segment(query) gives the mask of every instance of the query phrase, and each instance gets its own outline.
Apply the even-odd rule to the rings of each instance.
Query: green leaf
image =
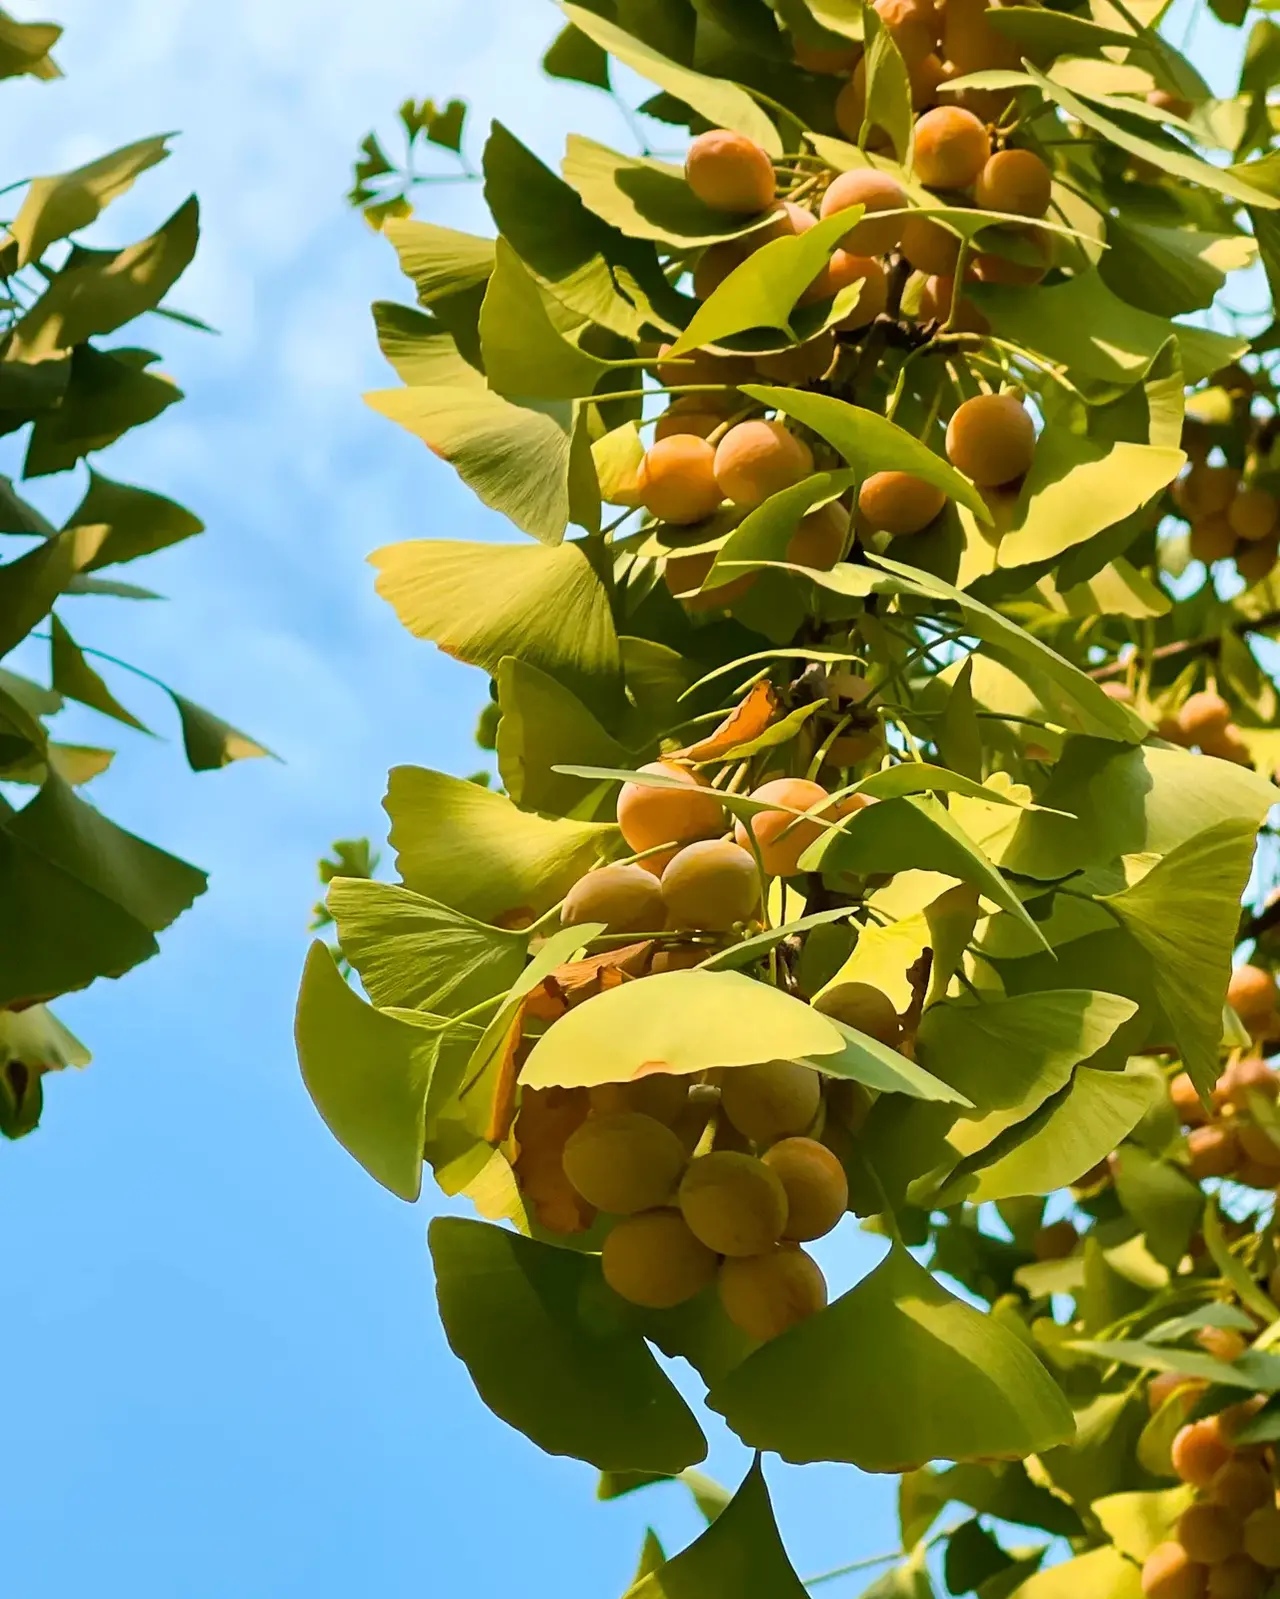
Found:
[[[551,820],[519,811],[508,798],[469,782],[420,768],[393,768],[385,807],[391,819],[390,841],[397,852],[397,868],[408,889],[486,923],[517,925],[519,917],[531,920],[556,903],[595,861],[616,830],[604,824]]]
[[[24,476],[32,478],[72,469],[84,456],[106,447],[133,428],[152,421],[182,397],[182,391],[167,378],[144,369],[155,359],[150,353],[118,348],[106,352],[88,344],[77,346],[71,357],[71,379],[61,407],[38,415],[33,426],[24,463]]]
[[[614,369],[615,364],[592,355],[572,343],[553,323],[544,294],[510,245],[502,237],[497,240],[494,271],[489,279],[480,316],[480,339],[486,373],[493,391],[512,398],[566,399],[590,394],[604,374]]]
[[[20,23],[4,12],[0,12],[0,78],[28,75],[47,81],[63,75],[48,53],[61,37],[63,30],[59,25],[50,23]]]
[[[1166,593],[1123,558],[1117,558],[1088,579],[1062,590],[1054,578],[1046,576],[1036,585],[1036,591],[1050,610],[1060,615],[1074,617],[1121,616],[1142,620],[1168,615],[1172,603]]]
[[[1082,1599],[1086,1595],[1091,1599],[1143,1599],[1138,1567],[1108,1545],[1036,1573],[1018,1590],[1017,1599]]]
[[[987,20],[997,33],[1018,43],[1035,62],[1045,63],[1064,53],[1074,56],[1098,56],[1111,45],[1135,50],[1138,43],[1131,32],[1110,28],[1076,14],[1044,11],[1024,6],[1014,6],[1002,9]]]
[[[1191,1236],[1199,1225],[1203,1209],[1203,1198],[1198,1186],[1190,1181],[1177,1166],[1158,1159],[1135,1143],[1125,1143],[1117,1150],[1114,1171],[1115,1188],[1121,1204],[1144,1235],[1148,1249],[1157,1260],[1173,1272],[1186,1252]]]
[[[65,591],[73,577],[90,565],[102,543],[102,534],[95,529],[78,529],[56,534],[22,556],[0,566],[0,657],[4,656],[26,637],[48,613],[59,595]]]
[[[154,235],[118,252],[75,249],[43,294],[15,326],[9,351],[10,359],[39,360],[81,344],[91,336],[112,333],[145,312],[154,310],[189,266],[199,239],[199,206],[194,197],[186,201]]]
[[[675,62],[591,11],[562,1],[560,9],[586,35],[630,69],[684,103],[713,125],[728,128],[748,136],[776,158],[783,154],[783,146],[774,124],[746,90],[731,82],[703,75]]]
[[[30,1003],[83,987],[98,977],[118,976],[157,952],[155,934],[170,924],[207,887],[205,874],[115,826],[74,794],[66,782],[51,773],[36,798],[0,825],[0,899],[7,911],[0,923],[0,1006]]]
[[[436,302],[457,297],[484,285],[493,269],[495,257],[495,241],[415,219],[388,218],[380,229],[396,251],[401,270],[414,282],[421,305],[434,308]]]
[[[1280,1313],[1270,1297],[1259,1285],[1252,1274],[1232,1251],[1225,1238],[1216,1199],[1210,1201],[1205,1208],[1203,1219],[1203,1231],[1206,1245],[1215,1264],[1242,1304],[1270,1326]]]
[[[1225,284],[1227,273],[1248,268],[1258,256],[1257,242],[1242,234],[1208,234],[1181,228],[1160,227],[1122,216],[1107,219],[1107,248],[1099,262],[1099,273],[1109,288],[1125,300],[1159,316],[1171,317],[1209,307]]]
[[[399,112],[401,122],[411,139],[420,133],[429,141],[456,154],[460,152],[467,113],[466,103],[457,99],[450,100],[442,108],[430,99],[416,103],[410,98],[401,105]]]
[[[584,1459],[601,1470],[647,1470],[672,1474],[705,1458],[706,1444],[695,1419],[653,1357],[627,1309],[605,1287],[597,1258],[542,1243],[484,1223],[454,1218],[436,1218],[428,1231],[441,1315],[451,1348],[466,1365],[481,1397],[491,1410],[550,1454]]]
[[[653,1071],[687,1074],[798,1056],[821,1057],[811,1063],[823,1071],[846,1041],[835,1023],[802,1002],[765,983],[756,982],[736,972],[698,970],[661,973],[602,992],[570,1010],[534,1046],[520,1075],[526,1087],[584,1086],[631,1081]]]
[[[1228,1364],[1200,1351],[1187,1350],[1135,1340],[1075,1340],[1068,1347],[1100,1360],[1160,1372],[1175,1372],[1203,1382],[1264,1392],[1280,1392],[1280,1356],[1263,1352],[1249,1351],[1236,1362]]]
[[[959,503],[967,506],[983,523],[991,520],[989,510],[973,485],[924,443],[876,412],[849,404],[833,397],[805,391],[759,385],[745,385],[744,392],[764,404],[782,411],[826,440],[862,478],[884,469],[909,472],[938,487]]]
[[[605,51],[573,25],[569,24],[561,31],[543,56],[542,64],[545,72],[553,77],[606,90],[610,88],[608,60]]]
[[[903,1472],[930,1460],[1029,1455],[1071,1438],[1072,1415],[1056,1383],[1020,1338],[948,1293],[902,1246],[896,1244],[874,1272],[824,1311],[758,1350],[708,1394],[708,1403],[750,1447],[772,1450],[791,1462],[838,1461],[879,1472]]]
[[[339,876],[331,880],[325,902],[335,924],[340,946],[373,1003],[380,1008],[416,1009],[443,1016],[457,1015],[512,987],[524,966],[528,935],[494,928],[397,885]]]
[[[447,387],[454,384],[481,392],[485,390],[484,378],[461,353],[454,335],[437,316],[391,302],[381,301],[373,303],[372,310],[379,348],[402,382],[409,387]]]
[[[484,504],[508,517],[520,529],[547,544],[559,544],[573,510],[570,485],[572,419],[567,412],[556,416],[519,406],[481,387],[458,388],[452,384],[377,391],[364,396],[371,408],[421,438],[433,453],[450,464]]]
[[[855,483],[857,474],[853,471],[818,472],[800,483],[772,495],[761,505],[750,511],[730,532],[716,554],[715,562],[702,585],[703,590],[713,588],[742,571],[761,564],[786,563],[790,540],[801,519],[812,510],[828,503]]]
[[[103,679],[91,666],[65,626],[55,613],[51,618],[51,682],[55,691],[145,733],[151,731],[114,697]]]
[[[1118,120],[1140,114],[1109,96],[1102,104],[1114,114],[1106,116],[1097,103],[1079,98],[1062,85],[1045,76],[1029,63],[1025,66],[1030,77],[1050,100],[1055,102],[1070,116],[1129,154],[1149,162],[1175,178],[1207,188],[1242,203],[1272,209],[1280,205],[1280,200],[1258,188],[1237,168],[1214,167],[1170,139],[1161,142],[1132,131],[1132,121]]]
[[[1065,367],[1074,381],[1131,386],[1143,376],[1169,339],[1176,338],[1186,382],[1195,385],[1248,348],[1245,340],[1166,320],[1119,298],[1096,271],[1079,273],[1062,283],[1033,289],[981,286],[972,291],[997,335]]]
[[[936,1198],[942,1205],[962,1199],[975,1205],[1025,1195],[1044,1195],[1069,1185],[1113,1151],[1152,1105],[1161,1084],[1144,1073],[1128,1073],[1078,1067],[1069,1086],[1047,1102],[1024,1123],[1010,1129],[977,1155],[960,1163]]]
[[[1196,1498],[1195,1489],[1181,1483],[1175,1488],[1154,1491],[1117,1493],[1094,1501],[1091,1508],[1112,1543],[1122,1554],[1141,1564],[1159,1544],[1172,1537],[1174,1525],[1181,1514]]]
[[[1019,898],[977,844],[965,834],[941,802],[931,795],[906,795],[863,808],[813,843],[801,859],[802,869],[852,873],[891,872],[914,868],[943,873],[974,885],[998,904],[1032,926]]]
[[[680,167],[652,158],[624,154],[573,132],[568,137],[562,171],[565,180],[591,212],[632,239],[653,241],[681,251],[746,236],[766,224],[775,211],[751,219],[714,210],[699,201],[689,186]]]
[[[337,1141],[382,1185],[407,1202],[415,1202],[420,1195],[427,1092],[436,1055],[436,1040],[427,1032],[378,1011],[361,999],[341,977],[326,946],[316,941],[308,954],[297,1004],[295,1038],[303,1078],[316,1109]]]
[[[393,606],[402,624],[417,637],[432,640],[444,653],[496,675],[502,660],[510,656],[553,677],[593,710],[604,714],[617,708],[620,695],[620,652],[607,593],[580,543],[567,543],[552,547],[423,539],[385,547],[369,558],[378,571],[377,592]]]
[[[623,1599],[804,1599],[806,1590],[791,1565],[783,1545],[758,1459],[731,1502],[694,1543],[632,1587]]]
[[[864,128],[880,128],[887,136],[894,155],[903,163],[909,162],[915,118],[911,85],[907,68],[890,29],[884,25],[874,7],[868,4],[863,6],[863,24],[866,43],[865,64],[865,101]]]
[[[773,240],[750,253],[699,306],[685,330],[671,347],[667,357],[676,357],[753,328],[771,328],[792,335],[791,317],[803,292],[813,283],[848,230],[849,212],[826,218],[800,234]]]
[[[1172,1027],[1186,1069],[1201,1092],[1207,1095],[1218,1077],[1223,1004],[1238,927],[1238,903],[1248,881],[1254,853],[1255,825],[1245,821],[1226,821],[1191,838],[1162,858],[1144,877],[1121,892],[1100,897],[1149,956],[1155,993]]]
[[[826,1075],[846,1077],[882,1094],[898,1093],[926,1102],[968,1103],[964,1096],[898,1051],[832,1017],[845,1043],[839,1053],[826,1055],[809,1063]]]
[[[555,772],[556,763],[577,755],[610,767],[627,761],[628,755],[578,699],[552,677],[529,664],[507,657],[500,662],[497,675],[500,716],[495,747],[503,785],[516,806],[555,816],[574,814],[595,819],[600,807],[601,786]]]
[[[88,490],[65,524],[68,529],[103,529],[102,541],[86,569],[92,571],[127,562],[168,547],[204,531],[204,523],[186,508],[153,491],[116,482],[90,470]]]
[[[10,230],[19,245],[18,267],[40,258],[50,244],[92,224],[110,202],[127,191],[142,172],[167,158],[169,134],[140,140],[65,174],[33,180]],[[8,39],[0,39],[0,47],[9,43]]]
[[[184,747],[189,766],[196,772],[220,769],[239,760],[271,756],[271,751],[210,712],[168,689],[180,717]]]

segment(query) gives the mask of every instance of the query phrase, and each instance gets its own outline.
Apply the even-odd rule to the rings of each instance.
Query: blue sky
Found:
[[[163,607],[79,600],[65,614],[78,640],[132,660],[258,736],[285,757],[196,778],[185,771],[164,697],[118,672],[112,687],[170,740],[159,745],[84,714],[66,717],[65,736],[120,743],[122,754],[93,797],[114,818],[212,870],[213,890],[165,939],[162,959],[58,1007],[96,1052],[88,1071],[50,1082],[44,1129],[0,1153],[0,1192],[9,1221],[5,1302],[8,1351],[0,1527],[5,1591],[26,1599],[275,1599],[523,1592],[535,1599],[609,1599],[626,1588],[648,1516],[677,1548],[696,1528],[678,1492],[600,1508],[588,1467],[547,1458],[486,1413],[439,1333],[423,1237],[432,1201],[411,1210],[383,1193],[330,1141],[298,1080],[289,1029],[319,854],[335,836],[381,832],[383,776],[396,761],[474,770],[471,731],[485,682],[406,636],[373,591],[367,551],[411,536],[505,536],[419,444],[363,407],[361,391],[394,382],[375,349],[367,306],[377,296],[409,298],[388,251],[341,202],[356,141],[408,94],[465,93],[475,104],[475,135],[496,111],[551,160],[570,125],[626,145],[617,110],[592,92],[544,83],[534,64],[556,21],[549,6],[494,0],[458,4],[331,0],[63,0],[65,83],[5,85],[0,162],[5,179],[64,168],[149,132],[182,129],[174,157],[112,210],[97,237],[120,244],[151,230],[193,188],[204,203],[204,244],[174,300],[223,329],[216,341],[156,322],[145,329],[189,399],[102,460],[108,474],[171,492],[206,518],[209,534],[152,561],[142,579],[171,598]],[[807,1573],[892,1546],[892,1486],[834,1470],[773,1472],[796,1561]],[[439,218],[482,228],[478,194],[441,189]],[[50,511],[74,504],[82,484],[55,479],[35,492]],[[712,1467],[735,1480],[746,1458],[719,1440]],[[836,1282],[853,1280],[848,1246],[836,1247]]]
[[[181,497],[209,522],[208,535],[151,561],[144,577],[173,603],[149,606],[79,600],[65,614],[78,639],[140,664],[267,742],[284,757],[197,778],[185,772],[164,697],[117,673],[112,687],[170,743],[123,734],[120,760],[93,793],[112,817],[212,870],[212,893],[166,937],[162,959],[59,1007],[96,1053],[89,1071],[50,1082],[45,1129],[0,1153],[0,1189],[7,1226],[7,1365],[0,1528],[6,1590],[25,1599],[316,1599],[522,1592],[534,1599],[610,1599],[626,1587],[647,1518],[678,1548],[696,1526],[677,1491],[599,1508],[589,1468],[546,1458],[487,1414],[439,1334],[423,1237],[433,1203],[407,1208],[377,1189],[328,1138],[300,1086],[289,1030],[318,856],[335,836],[381,833],[384,771],[402,761],[467,772],[479,764],[470,736],[485,682],[406,636],[373,592],[367,551],[404,537],[504,537],[504,532],[417,443],[363,407],[361,391],[389,384],[367,318],[372,298],[408,296],[388,251],[342,205],[356,141],[407,95],[463,93],[474,105],[472,148],[493,113],[553,161],[570,126],[625,147],[629,134],[607,99],[541,79],[535,61],[556,27],[552,7],[525,0],[111,0],[63,0],[65,83],[4,85],[0,179],[61,169],[151,131],[183,129],[174,158],[114,209],[97,236],[119,244],[149,231],[193,188],[205,205],[202,253],[174,300],[223,329],[216,341],[158,323],[146,329],[190,397],[102,460],[107,473]],[[770,1471],[795,1563],[807,1574],[893,1545],[893,1484],[834,1469]],[[838,1290],[869,1265],[875,1246],[845,1232],[823,1255]],[[478,193],[434,190],[431,216],[482,229]],[[36,495],[51,512],[75,503],[81,483],[55,479]],[[711,1469],[736,1481],[746,1457],[717,1435]],[[113,741],[116,727],[69,715],[66,736]],[[824,1589],[838,1599],[861,1590],[857,1581]]]

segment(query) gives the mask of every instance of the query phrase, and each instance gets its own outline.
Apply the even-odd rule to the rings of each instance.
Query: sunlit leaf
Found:
[[[39,258],[51,243],[90,225],[110,202],[128,190],[141,172],[167,158],[170,134],[140,140],[67,173],[52,177],[36,178],[31,184],[10,230],[19,243],[19,266]]]

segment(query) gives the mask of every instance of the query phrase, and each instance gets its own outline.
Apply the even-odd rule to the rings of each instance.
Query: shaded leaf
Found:
[[[239,760],[271,756],[270,751],[210,712],[172,691],[168,691],[179,713],[186,756],[192,771],[216,770]]]

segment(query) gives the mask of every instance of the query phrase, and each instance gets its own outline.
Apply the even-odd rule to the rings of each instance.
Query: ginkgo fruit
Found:
[[[768,154],[758,143],[743,134],[727,129],[711,129],[694,138],[686,155],[685,178],[698,199],[713,209],[738,214],[756,214],[767,208],[776,197],[776,176]]]
[[[630,781],[620,788],[617,804],[617,822],[623,838],[633,852],[640,853],[665,844],[677,848],[720,831],[725,817],[719,796],[705,780],[688,768],[675,763],[658,761],[641,766],[640,772],[676,783],[680,787],[656,787]],[[675,850],[669,854],[648,856],[645,863],[651,872],[660,872]]]
[[[1251,487],[1240,490],[1231,501],[1226,512],[1228,523],[1239,538],[1248,542],[1256,542],[1268,538],[1276,529],[1280,516],[1280,504],[1272,493],[1263,488]]]
[[[883,212],[905,212],[908,203],[905,191],[897,180],[889,174],[867,167],[841,173],[834,178],[824,193],[819,213],[823,219],[854,206],[863,206],[865,214],[840,241],[841,248],[861,256],[885,255],[899,244],[906,219],[905,215],[876,215]]]
[[[1241,1153],[1235,1131],[1232,1127],[1219,1124],[1213,1124],[1192,1129],[1187,1136],[1188,1171],[1197,1182],[1209,1177],[1230,1176],[1239,1162]]]
[[[665,867],[661,880],[661,891],[671,925],[695,930],[724,932],[750,919],[759,907],[760,883],[756,862],[750,853],[729,840],[717,839],[694,842],[680,850]]]
[[[1032,465],[1036,443],[1034,424],[1024,405],[1012,394],[982,394],[963,402],[952,415],[946,431],[946,453],[951,462],[980,488],[995,487],[1020,479]]]
[[[857,283],[860,287],[857,303],[836,325],[842,330],[851,331],[869,325],[886,308],[888,292],[887,279],[883,266],[875,258],[856,255],[842,249],[836,249],[814,287],[817,298],[832,298]]]
[[[753,572],[741,573],[708,589],[702,587],[717,559],[715,549],[682,555],[672,554],[666,558],[663,575],[667,587],[682,600],[688,610],[704,611],[728,606],[748,591],[756,580]]]
[[[674,1192],[687,1162],[686,1150],[672,1129],[653,1117],[633,1110],[604,1115],[591,1115],[565,1142],[563,1161],[565,1174],[575,1190],[588,1202],[607,1214],[625,1216],[664,1205]]]
[[[790,1137],[773,1144],[761,1158],[778,1177],[786,1193],[788,1209],[783,1239],[794,1242],[807,1242],[821,1238],[833,1230],[847,1210],[849,1194],[847,1178],[841,1162],[826,1146],[810,1138]]]
[[[723,497],[715,471],[716,451],[706,439],[692,434],[682,433],[669,435],[655,441],[646,452],[638,472],[637,489],[642,504],[653,516],[677,525],[687,525],[707,519],[719,508]]]
[[[1176,1433],[1171,1446],[1171,1460],[1175,1473],[1182,1481],[1201,1489],[1208,1489],[1218,1472],[1233,1456],[1234,1452],[1217,1415],[1188,1423]]]
[[[1269,1471],[1260,1462],[1241,1458],[1229,1461],[1215,1476],[1209,1488],[1209,1495],[1213,1502],[1223,1506],[1237,1517],[1243,1519],[1262,1507],[1275,1505],[1275,1488]],[[1246,1541],[1244,1546],[1247,1552],[1252,1554]]]
[[[849,513],[840,502],[833,502],[811,513],[801,520],[788,543],[786,558],[789,563],[817,570],[829,570],[837,564],[844,552],[848,537]]]
[[[1203,1391],[1204,1384],[1179,1372],[1162,1372],[1153,1377],[1148,1384],[1147,1394],[1149,1407],[1152,1413],[1158,1411],[1175,1394],[1182,1394],[1182,1407],[1184,1414],[1192,1407],[1199,1393]],[[1234,1460],[1227,1465],[1235,1465]]]
[[[654,432],[655,441],[678,435],[690,435],[704,439],[726,421],[726,410],[717,406],[713,396],[695,395],[678,396],[656,420]]]
[[[693,1234],[677,1209],[659,1209],[627,1217],[615,1224],[603,1243],[601,1262],[604,1278],[611,1288],[628,1302],[648,1309],[668,1309],[689,1301],[716,1279],[720,1258]]]
[[[1178,713],[1178,720],[1181,731],[1190,743],[1199,743],[1202,737],[1220,732],[1230,721],[1230,707],[1220,694],[1206,690],[1192,694],[1185,702]]]
[[[1170,1098],[1182,1124],[1188,1127],[1203,1125],[1207,1118],[1204,1106],[1189,1074],[1184,1071],[1174,1076],[1169,1082],[1169,1092]]]
[[[830,368],[836,353],[836,338],[833,330],[829,330],[787,350],[756,356],[755,363],[758,373],[771,380],[793,386],[815,381],[823,377]]]
[[[861,46],[852,43],[846,47],[829,48],[807,44],[797,37],[793,42],[793,55],[796,65],[808,72],[823,75],[842,75],[853,70],[862,54]]]
[[[813,1123],[821,1103],[821,1078],[813,1068],[792,1061],[774,1060],[725,1070],[721,1082],[721,1104],[725,1116],[741,1133],[758,1145],[764,1146],[783,1138],[806,1133]]]
[[[901,253],[913,268],[930,276],[951,278],[955,273],[959,262],[961,243],[960,238],[940,223],[930,220],[924,214],[911,214],[904,223],[900,245]]]
[[[955,276],[934,274],[926,278],[920,292],[919,315],[924,320],[935,318],[945,324],[950,320],[955,331],[983,333],[989,332],[990,326],[988,319],[972,300],[962,292],[958,303],[954,303],[955,287]]]
[[[659,885],[653,874],[638,864],[614,863],[589,870],[567,894],[561,910],[561,923],[566,926],[600,921],[614,934],[661,930],[665,920],[665,910]]]
[[[649,1073],[633,1081],[596,1085],[589,1090],[589,1101],[592,1112],[601,1116],[633,1111],[649,1116],[672,1127],[684,1113],[689,1097],[689,1078],[669,1073]]]
[[[1207,1326],[1200,1329],[1196,1335],[1196,1342],[1215,1359],[1227,1363],[1233,1362],[1241,1356],[1247,1347],[1246,1342],[1238,1330],[1225,1327]]]
[[[1174,485],[1175,500],[1191,520],[1227,511],[1238,490],[1239,474],[1236,469],[1226,466],[1199,464],[1194,466]]]
[[[742,1259],[728,1259],[722,1264],[716,1282],[721,1303],[731,1322],[751,1338],[764,1342],[779,1336],[821,1311],[827,1305],[827,1286],[818,1264],[796,1245],[784,1244],[768,1253]]]
[[[978,178],[989,158],[990,144],[986,127],[973,113],[954,106],[940,106],[924,113],[917,121],[914,129],[913,165],[916,178],[927,187],[953,190],[968,188]]]
[[[755,840],[765,872],[770,876],[787,877],[798,873],[800,859],[811,845],[821,837],[824,829],[820,821],[797,818],[793,813],[814,811],[830,799],[828,792],[818,784],[804,779],[783,778],[771,780],[752,792],[751,800],[787,808],[755,812],[748,823],[739,817],[735,822],[734,835],[738,844],[749,851],[751,836]]]
[[[678,1201],[681,1214],[696,1237],[717,1254],[735,1257],[757,1255],[769,1250],[782,1236],[787,1220],[787,1196],[778,1175],[752,1154],[730,1150],[717,1150],[692,1160],[679,1186]]]
[[[1270,1575],[1242,1552],[1208,1568],[1206,1590],[1209,1599],[1262,1599],[1270,1586]]]
[[[1050,205],[1052,174],[1044,161],[1032,151],[1021,149],[1007,149],[990,156],[981,169],[974,186],[974,198],[978,208],[1036,218],[1044,216]]]
[[[724,435],[714,452],[714,475],[719,493],[737,505],[749,509],[807,477],[813,471],[813,457],[808,445],[779,421],[753,420],[737,424]]]
[[[1274,1489],[1269,1503],[1264,1502],[1246,1516],[1243,1527],[1243,1550],[1259,1566],[1272,1571],[1280,1570],[1280,1510],[1274,1502]]]
[[[1275,1017],[1277,1002],[1276,982],[1270,973],[1254,965],[1246,963],[1234,969],[1227,988],[1227,1002],[1253,1037],[1261,1037],[1267,1030]],[[1255,1081],[1255,1088],[1266,1081],[1259,1076]]]
[[[1037,1261],[1064,1260],[1074,1252],[1079,1242],[1079,1234],[1071,1221],[1064,1218],[1040,1228],[1033,1239],[1032,1248]]]
[[[1265,539],[1254,543],[1246,543],[1236,549],[1235,564],[1239,576],[1250,586],[1263,580],[1273,571],[1280,556],[1280,540],[1274,534]]]
[[[864,982],[844,982],[817,995],[813,1002],[815,1008],[890,1047],[896,1047],[901,1038],[901,1022],[890,998],[879,988]]]
[[[1215,1096],[1243,1111],[1250,1110],[1252,1097],[1257,1094],[1274,1103],[1280,1093],[1280,1076],[1261,1056],[1249,1055],[1234,1061],[1217,1085]],[[1241,966],[1234,971],[1228,990],[1228,1001],[1244,1021],[1244,1012],[1262,1029],[1272,1021],[1275,1007],[1275,984],[1272,976],[1256,967]],[[1235,985],[1235,995],[1233,1000],[1231,985]]]
[[[1226,1507],[1205,1499],[1191,1505],[1179,1517],[1176,1527],[1176,1538],[1192,1561],[1202,1564],[1215,1564],[1240,1551],[1242,1546],[1242,1527],[1240,1522]]]
[[[1141,1569],[1140,1584],[1144,1599],[1206,1599],[1207,1569],[1193,1562],[1179,1543],[1170,1541],[1158,1545],[1147,1557]]]
[[[948,0],[942,14],[943,27],[941,43],[944,56],[959,76],[990,69],[1019,70],[1022,52],[1016,40],[997,31],[988,20],[989,0]]]
[[[1210,565],[1229,557],[1235,552],[1238,536],[1232,526],[1226,513],[1219,512],[1200,517],[1190,525],[1189,546],[1191,556]]]
[[[859,491],[858,510],[869,528],[898,537],[920,532],[937,518],[946,502],[945,492],[914,474],[891,470],[873,473],[865,479]]]
[[[1042,281],[1052,263],[1052,246],[1049,235],[1042,229],[1031,227],[1023,228],[1012,226],[992,229],[986,237],[992,242],[1002,241],[1004,250],[986,249],[976,254],[972,262],[972,274],[981,282],[1028,287]]]

